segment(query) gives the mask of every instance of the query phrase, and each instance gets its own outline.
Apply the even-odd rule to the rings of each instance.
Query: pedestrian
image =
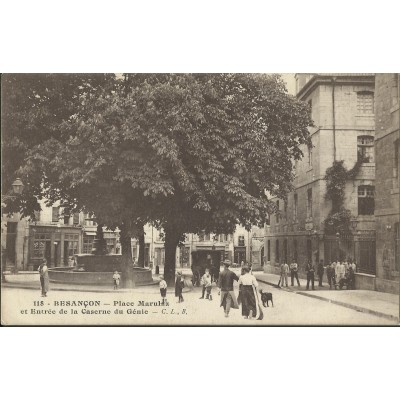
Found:
[[[349,263],[347,262],[345,262],[343,263],[345,271],[345,276],[347,275],[349,267]]]
[[[204,295],[206,292],[206,299],[212,300],[211,290],[212,288],[212,279],[208,268],[206,268],[205,272],[201,279],[202,291],[202,295],[200,298],[200,299],[204,299]]]
[[[321,259],[318,265],[317,270],[318,277],[319,281],[319,287],[323,287],[322,280],[323,282],[324,269],[323,260]]]
[[[229,270],[230,263],[231,263],[229,259],[227,259],[223,262],[224,266],[224,270],[220,273],[219,278],[218,284],[219,288],[219,294],[221,295],[220,306],[224,308],[225,317],[229,317],[229,313],[231,308],[238,309],[239,307],[233,288],[233,281],[237,281],[239,279],[235,273]]]
[[[291,281],[291,286],[294,286],[294,278],[296,278],[298,286],[300,286],[300,284],[298,276],[298,265],[294,258],[293,261],[290,265]]]
[[[41,296],[43,297],[47,297],[47,293],[49,290],[49,277],[48,273],[47,260],[43,259],[41,264],[40,264],[38,269],[40,277],[41,291]]]
[[[338,261],[336,264],[335,271],[336,282],[339,283],[341,279],[344,279],[345,275],[345,265]]]
[[[177,272],[177,274],[175,284],[175,297],[178,297],[178,303],[183,302],[184,300],[182,295],[182,291],[184,286],[184,281],[181,272]]]
[[[251,319],[257,316],[258,305],[257,302],[258,299],[257,294],[257,290],[258,284],[256,278],[250,272],[249,267],[244,267],[243,270],[244,274],[240,276],[238,282],[241,289],[242,316],[246,319]]]
[[[355,274],[353,270],[354,269],[350,267],[348,270],[347,275],[346,273],[347,279],[347,289],[355,289]]]
[[[120,284],[120,280],[121,278],[119,273],[117,272],[119,271],[115,271],[113,275],[114,289],[115,290],[117,290],[118,289]]]
[[[75,266],[75,262],[73,257],[71,256],[69,256],[68,259],[68,267],[70,268],[74,268]]]
[[[166,300],[167,286],[167,284],[165,280],[163,275],[160,275],[160,278],[159,287],[162,300],[162,304],[164,305]]]
[[[309,285],[311,281],[312,286],[312,290],[315,290],[314,285],[314,277],[315,269],[311,262],[308,262],[307,265],[306,269],[307,277],[307,284],[306,289],[309,290]]]
[[[334,287],[335,285],[335,269],[334,264],[336,263],[331,263],[333,264],[328,264],[326,270],[328,282],[331,290],[333,285]]]
[[[353,259],[350,265],[350,266],[352,269],[355,274],[356,272],[356,265]]]
[[[280,278],[280,282],[282,286],[283,287],[285,283],[287,288],[288,286],[288,279],[289,267],[287,263],[286,262],[281,264],[281,268],[280,272],[281,274]],[[278,285],[279,287],[279,282]]]

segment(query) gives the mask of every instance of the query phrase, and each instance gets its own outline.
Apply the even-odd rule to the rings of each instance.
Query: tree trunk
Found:
[[[139,228],[138,240],[139,244],[139,250],[138,265],[140,268],[144,268],[145,242],[144,227],[142,226],[140,227]]]
[[[176,251],[179,242],[180,234],[171,230],[165,229],[165,259],[164,274],[164,278],[169,286],[174,286],[175,276]]]
[[[133,276],[132,250],[131,245],[131,235],[127,225],[123,223],[120,227],[120,240],[122,249],[121,266],[122,270],[121,273],[122,287],[127,288],[131,288],[135,287],[135,284]]]

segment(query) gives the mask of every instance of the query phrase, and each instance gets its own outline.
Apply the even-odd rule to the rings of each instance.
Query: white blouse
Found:
[[[258,287],[258,283],[255,277],[249,273],[247,273],[245,274],[240,276],[239,279],[238,283],[244,285],[253,285],[256,287]]]

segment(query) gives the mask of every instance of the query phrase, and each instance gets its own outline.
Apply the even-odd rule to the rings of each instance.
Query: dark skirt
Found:
[[[165,288],[160,288],[160,293],[162,297],[166,297],[166,295],[167,289]]]
[[[251,310],[253,312],[253,316],[256,316],[257,310],[257,305],[254,293],[254,290],[252,285],[242,285],[241,288],[241,295],[242,311],[242,315],[244,316],[248,316]]]
[[[180,297],[182,294],[183,284],[184,284],[182,280],[178,279],[177,278],[175,285],[175,295],[176,297]]]

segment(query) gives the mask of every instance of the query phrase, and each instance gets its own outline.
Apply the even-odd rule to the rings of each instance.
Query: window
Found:
[[[284,202],[284,217],[286,221],[287,219],[287,211],[288,203],[286,199]]]
[[[204,232],[202,232],[198,234],[199,238],[199,241],[202,242],[204,241],[204,236],[205,236]]]
[[[60,208],[58,207],[52,207],[52,222],[59,222],[59,214]]]
[[[373,114],[374,112],[374,96],[373,92],[358,92],[357,95],[357,110],[359,114]]]
[[[83,253],[86,254],[90,254],[92,253],[94,238],[90,237],[84,237],[83,242]]]
[[[267,243],[267,261],[270,261],[270,254],[271,256],[270,249],[270,240],[268,240]]]
[[[276,245],[275,252],[275,262],[278,263],[279,263],[280,259],[280,255],[279,252],[280,254],[279,240],[276,240],[275,245]]]
[[[49,251],[50,249],[51,241],[51,237],[50,233],[38,233],[40,234],[35,234],[34,239],[33,248],[33,252],[32,256],[35,258],[48,258],[48,252],[46,252],[46,247]]]
[[[209,233],[204,235],[204,240],[206,241],[210,241],[211,240],[210,235]]]
[[[358,189],[358,215],[373,215],[374,213],[374,186],[359,186]]]
[[[116,240],[113,238],[108,238],[104,240],[106,240],[107,254],[115,254],[115,244]]]
[[[245,240],[244,236],[239,236],[238,239],[238,246],[245,246]]]
[[[357,139],[357,145],[358,161],[362,160],[364,162],[374,162],[374,138],[371,136],[359,136]]]
[[[276,222],[278,225],[279,221],[279,200],[277,200],[276,203]]]
[[[271,215],[267,214],[266,221],[266,225],[268,225],[269,227],[270,223],[270,216]]]
[[[312,218],[312,190],[311,188],[307,190],[307,218]]]
[[[64,208],[64,224],[68,225],[69,223],[70,216],[70,212],[68,208]]]
[[[68,257],[78,253],[78,242],[79,236],[74,234],[65,234],[64,243],[64,259],[67,264]]]
[[[312,167],[312,146],[309,146],[308,149],[308,166],[311,167]]]
[[[298,195],[296,192],[294,195],[294,200],[293,213],[293,217],[294,221],[297,221],[298,213]]]
[[[38,222],[40,221],[40,217],[41,213],[40,211],[34,211],[34,221]]]
[[[399,153],[400,143],[400,139],[397,139],[394,143],[394,150],[393,169],[393,176],[394,178],[398,178],[399,160]]]
[[[73,216],[73,225],[78,225],[80,221],[79,214],[80,213],[74,213]]]

